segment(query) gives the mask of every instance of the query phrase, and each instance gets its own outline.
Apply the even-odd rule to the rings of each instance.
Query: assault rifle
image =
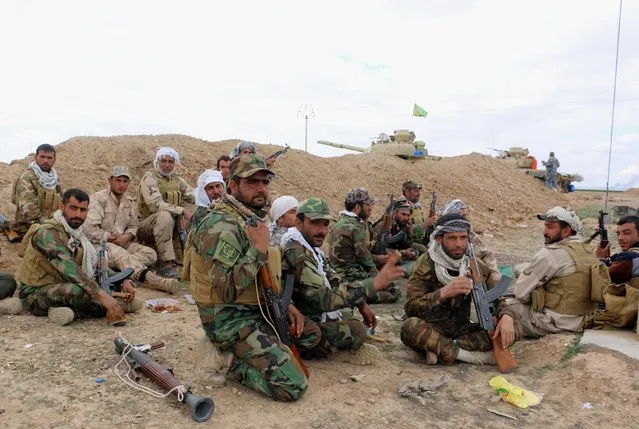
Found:
[[[16,242],[20,241],[20,236],[14,231],[10,228],[10,224],[8,220],[4,215],[0,213],[0,230],[4,231],[7,236],[9,242],[13,243]]]
[[[153,347],[153,344],[138,346],[133,346],[121,338],[116,338],[114,341],[117,353],[123,356],[126,360],[135,370],[139,370],[147,376],[157,385],[170,392],[176,396],[180,402],[186,403],[190,409],[192,418],[198,422],[205,422],[210,418],[214,411],[214,403],[210,398],[197,396],[191,393],[191,391],[180,383],[174,375],[171,368],[161,365],[150,358],[146,353],[151,349],[162,347],[163,343],[158,347]],[[127,377],[131,381],[131,371]]]
[[[391,230],[393,222],[393,208],[395,201],[392,192],[389,197],[390,201],[386,209],[384,214],[380,220],[382,224],[375,246],[374,253],[378,255],[382,255],[386,254],[388,250],[388,246],[399,242],[406,238],[406,232],[403,230],[393,236],[391,234]]]
[[[512,280],[509,276],[502,275],[500,281],[497,286],[487,291],[483,280],[472,242],[469,237],[469,241],[467,253],[470,260],[470,268],[473,282],[472,295],[480,326],[487,331],[492,341],[492,347],[493,355],[502,373],[507,373],[519,366],[510,351],[503,347],[501,342],[501,338],[493,338],[492,334],[495,328],[493,317],[495,310],[494,302],[501,296],[505,294]]]
[[[261,265],[258,271],[258,277],[264,293],[268,310],[273,319],[274,327],[279,338],[289,349],[294,358],[296,359],[307,378],[309,373],[292,339],[297,336],[297,333],[292,331],[292,327],[289,327],[287,309],[290,302],[293,290],[293,275],[289,274],[285,275],[285,280],[284,289],[278,292],[277,287],[273,285],[270,271],[268,265]],[[259,219],[254,214],[246,219],[246,224],[252,227],[256,226]]]
[[[588,244],[598,236],[600,236],[600,247],[605,248],[609,244],[608,233],[605,227],[605,217],[609,214],[600,209],[598,220],[598,229],[584,242]]]
[[[98,260],[96,271],[96,281],[103,291],[115,298],[127,298],[128,294],[122,292],[122,283],[133,274],[134,270],[130,268],[126,268],[120,272],[113,275],[114,276],[109,276],[106,246],[106,240],[102,238],[97,256]]]
[[[429,209],[428,218],[431,218],[436,215],[437,196],[435,191],[432,191],[432,196],[430,205]],[[430,237],[434,231],[434,224],[427,229],[426,234],[424,238],[424,242],[428,242],[430,238]]]
[[[284,145],[286,146],[282,149],[278,150],[270,155],[266,158],[266,161],[273,160],[275,160],[282,156],[289,150],[290,146],[287,144]]]

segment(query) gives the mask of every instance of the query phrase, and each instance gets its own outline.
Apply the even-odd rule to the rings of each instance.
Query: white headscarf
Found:
[[[458,213],[459,213],[460,210],[469,208],[467,206],[462,200],[458,199],[454,199],[446,203],[444,207],[441,212],[441,216],[449,214]]]
[[[300,206],[298,200],[291,196],[282,196],[275,199],[272,203],[270,213],[272,219],[274,223],[287,212],[292,209]]]
[[[171,174],[167,176],[162,173],[159,167],[159,163],[162,158],[167,156],[172,157],[175,161],[176,167],[180,165],[180,159],[179,155],[177,151],[170,147],[162,147],[158,149],[154,162],[154,166],[157,171],[161,175],[165,177],[170,178]]]
[[[210,207],[211,201],[208,196],[205,189],[206,186],[211,183],[220,183],[224,184],[224,180],[221,173],[217,170],[213,169],[207,169],[200,175],[197,182],[196,197],[196,204],[200,207]]]
[[[58,175],[56,170],[52,167],[50,172],[46,172],[42,170],[38,164],[33,160],[29,165],[29,167],[35,174],[40,185],[46,189],[51,190],[55,190],[58,184]]]

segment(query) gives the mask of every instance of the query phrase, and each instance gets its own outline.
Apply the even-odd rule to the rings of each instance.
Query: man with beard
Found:
[[[595,312],[593,327],[616,328],[632,328],[636,325],[639,302],[639,216],[623,216],[617,223],[616,234],[621,251],[609,257],[610,244],[604,247],[598,246],[596,252],[597,256],[608,265],[612,284],[606,289],[604,294],[605,308]]]
[[[41,144],[36,150],[33,161],[29,165],[27,170],[18,179],[14,184],[11,202],[16,205],[16,211],[15,222],[11,225],[9,234],[12,241],[19,241],[27,232],[30,226],[36,223],[41,224],[51,216],[58,208],[62,194],[62,189],[59,183],[58,173],[53,167],[56,160],[56,150],[51,144]]]
[[[472,302],[472,283],[468,275],[470,271],[470,261],[466,253],[468,249],[470,224],[464,217],[458,214],[449,214],[440,217],[435,224],[434,239],[429,245],[428,252],[418,259],[413,274],[408,281],[408,288],[404,310],[408,317],[403,323],[401,329],[401,339],[404,344],[424,354],[428,364],[451,364],[456,360],[472,363],[494,363],[491,352],[492,342],[487,332],[479,324],[470,322],[470,313]],[[495,282],[491,280],[489,268],[478,258],[481,276],[488,287],[494,286]]]
[[[59,210],[48,220],[30,235],[24,237],[27,241],[25,253],[20,267],[19,280],[20,286],[19,295],[23,305],[37,316],[48,316],[50,320],[59,325],[69,324],[75,317],[74,312],[99,317],[106,316],[110,323],[124,319],[124,312],[134,312],[142,308],[142,302],[134,298],[135,290],[131,281],[126,279],[123,283],[123,292],[129,294],[125,302],[121,303],[101,289],[94,279],[98,260],[96,250],[84,233],[82,226],[88,213],[89,197],[83,190],[73,188],[66,191],[63,195]]]
[[[365,188],[355,188],[348,191],[345,198],[345,210],[340,211],[338,220],[329,231],[328,241],[329,245],[329,261],[336,273],[343,281],[349,282],[359,281],[379,275],[375,264],[384,265],[388,260],[388,255],[379,255],[373,256],[371,252],[371,227],[367,221],[370,217],[374,200]],[[368,303],[387,303],[397,301],[402,292],[392,283],[388,288],[377,292],[374,298],[367,299]]]
[[[404,198],[394,201],[393,212],[393,220],[390,232],[391,237],[403,232],[403,239],[387,246],[388,248],[400,251],[401,257],[401,265],[405,272],[406,279],[411,276],[415,263],[419,255],[423,254],[428,250],[425,246],[416,242],[414,236],[414,230],[411,221],[411,204]],[[373,237],[379,237],[383,224],[381,220],[374,224],[373,233]]]
[[[104,238],[106,245],[109,268],[121,271],[127,268],[134,269],[132,279],[155,289],[175,294],[179,286],[179,282],[174,279],[163,278],[152,272],[148,268],[156,262],[157,258],[156,252],[152,248],[134,242],[138,231],[138,217],[134,199],[126,193],[130,183],[131,175],[127,166],[115,166],[108,181],[109,187],[91,195],[87,217],[84,226],[85,235],[98,247]]]
[[[220,171],[211,169],[207,169],[199,176],[195,193],[196,197],[196,203],[197,207],[190,221],[190,227],[192,228],[198,224],[206,215],[209,211],[222,197],[225,193],[225,181]]]
[[[203,328],[210,341],[222,351],[231,351],[235,357],[227,375],[249,387],[265,394],[278,401],[296,401],[307,390],[308,382],[303,370],[288,348],[280,340],[266,318],[265,300],[258,272],[262,266],[267,265],[273,281],[278,281],[281,273],[281,255],[277,248],[269,248],[269,234],[264,207],[269,194],[268,185],[273,175],[262,156],[252,154],[237,157],[231,162],[229,192],[196,227],[192,232],[184,267],[185,276],[191,283],[192,296],[196,301]],[[311,333],[300,312],[291,303],[288,307],[289,325],[297,337],[296,345],[310,349],[320,341],[321,333],[316,325]],[[252,227],[246,220],[253,215],[261,220]]]
[[[228,185],[229,177],[229,167],[231,160],[231,158],[227,155],[222,155],[217,159],[216,168],[220,173],[221,173],[224,180],[225,185]]]
[[[230,155],[230,159],[233,159],[242,155],[255,154],[257,153],[256,147],[254,143],[247,141],[240,141],[232,150]],[[266,159],[267,166],[271,167],[275,163],[276,159],[270,159]]]
[[[420,194],[423,186],[412,181],[403,182],[402,191],[404,197],[411,205],[412,211],[411,216],[411,220],[413,227],[413,236],[415,241],[422,244],[427,245],[430,238],[426,236],[426,232],[434,225],[437,219],[437,216],[428,217],[428,212],[425,212],[420,203]]]
[[[328,204],[317,198],[309,198],[301,203],[298,208],[294,228],[290,228],[283,236],[281,241],[283,250],[283,279],[287,273],[294,276],[294,287],[292,299],[303,314],[318,324],[322,333],[322,342],[309,352],[321,357],[331,354],[333,350],[344,351],[333,355],[338,359],[357,364],[372,364],[379,352],[375,346],[364,343],[367,336],[366,325],[371,328],[376,327],[376,317],[366,304],[366,299],[375,297],[376,291],[386,288],[393,279],[403,275],[403,270],[396,266],[399,254],[390,255],[388,262],[376,277],[350,283],[342,282],[331,267],[320,248],[328,232],[329,222],[334,219],[330,214]],[[357,307],[364,320],[364,323],[354,318],[344,320],[339,309]]]
[[[610,277],[606,268],[582,241],[578,234],[581,227],[581,221],[572,210],[562,207],[554,207],[543,215],[536,215],[539,219],[544,221],[544,238],[545,246],[523,270],[514,287],[514,298],[507,298],[501,310],[501,317],[494,334],[500,335],[505,347],[523,337],[537,338],[550,334],[566,332],[582,332],[587,318],[591,318],[597,307],[597,303],[603,301],[603,291],[610,283]]]
[[[156,271],[158,275],[169,278],[175,278],[179,277],[174,265],[176,257],[173,242],[173,236],[175,225],[181,215],[188,222],[192,216],[184,207],[184,203],[195,203],[194,189],[185,180],[175,173],[175,169],[180,163],[179,154],[173,149],[169,147],[162,147],[157,151],[154,163],[154,168],[144,174],[139,185],[138,210],[140,221],[138,235],[142,241],[154,244],[158,259],[156,266]]]

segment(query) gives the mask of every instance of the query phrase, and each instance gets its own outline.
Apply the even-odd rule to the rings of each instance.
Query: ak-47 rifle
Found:
[[[437,196],[435,191],[432,191],[432,195],[429,209],[428,218],[433,218],[431,217],[437,216],[436,215]],[[427,230],[424,241],[427,242],[434,231],[434,225],[430,225]]]
[[[161,347],[165,344],[162,343],[156,347],[151,344],[139,346],[133,346],[121,338],[116,338],[114,341],[116,350],[118,354],[122,355],[129,364],[129,368],[128,381],[120,377],[127,384],[132,385],[131,367],[133,367],[133,375],[137,374],[136,370],[139,370],[148,377],[157,385],[170,392],[176,396],[180,402],[186,403],[190,409],[192,418],[198,422],[205,422],[210,418],[214,411],[214,403],[210,398],[197,396],[191,393],[190,389],[186,388],[174,375],[171,368],[161,365],[150,358],[146,353],[150,350]]]
[[[293,290],[293,284],[294,278],[292,274],[288,273],[285,277],[285,281],[284,288],[278,292],[279,287],[273,285],[270,271],[268,265],[261,265],[258,271],[258,276],[265,298],[268,311],[273,319],[272,321],[278,337],[289,349],[299,364],[305,375],[309,378],[309,373],[308,369],[304,364],[300,355],[292,339],[297,336],[297,332],[293,332],[292,327],[289,327],[287,309],[290,302]],[[246,224],[254,228],[259,220],[254,214],[246,219]]]
[[[395,201],[392,192],[389,197],[390,201],[381,220],[382,226],[375,245],[374,253],[378,255],[383,255],[387,253],[389,245],[392,245],[401,241],[406,237],[406,233],[403,229],[398,233],[393,236],[391,234],[391,230],[393,222],[393,208]]]
[[[501,372],[507,373],[518,367],[518,364],[509,350],[503,347],[501,342],[501,338],[493,338],[492,335],[495,328],[493,317],[495,310],[494,302],[501,296],[505,294],[512,280],[509,276],[502,275],[500,281],[497,286],[487,291],[485,286],[474,250],[473,244],[469,236],[469,241],[467,253],[470,260],[470,269],[473,283],[472,294],[473,299],[480,326],[487,331],[492,341],[493,355]]]
[[[271,278],[271,274],[267,265],[261,265],[257,273],[265,297],[269,312],[277,320],[273,320],[278,336],[282,342],[290,342],[287,345],[293,356],[297,361],[306,376],[309,377],[309,372],[304,364],[300,355],[291,337],[296,337],[297,333],[293,332],[289,329],[287,309],[292,291],[293,285],[285,283],[284,289],[278,294],[277,285],[273,285]],[[257,216],[238,203],[231,197],[225,197],[226,203],[233,207],[236,211],[244,220],[248,226],[255,227],[260,220]]]
[[[97,255],[98,259],[96,271],[96,281],[103,291],[115,298],[127,298],[129,294],[122,292],[122,283],[133,274],[134,270],[130,268],[126,268],[120,272],[113,275],[114,276],[109,276],[106,246],[106,241],[103,237],[101,241],[99,250]]]
[[[0,213],[0,231],[4,231],[7,236],[9,242],[13,243],[16,242],[20,241],[20,236],[14,231],[10,228],[10,224],[8,220],[4,215]]]
[[[598,236],[600,236],[600,247],[605,248],[609,244],[608,233],[605,227],[605,217],[609,214],[600,209],[598,220],[598,230],[593,233],[585,242],[587,245],[591,242]]]
[[[278,150],[270,155],[266,158],[266,161],[273,160],[275,160],[284,155],[289,149],[290,148],[288,144],[285,144],[285,147],[282,149]]]

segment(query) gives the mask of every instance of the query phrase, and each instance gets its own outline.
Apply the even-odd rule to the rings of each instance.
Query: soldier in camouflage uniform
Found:
[[[18,236],[11,241],[17,241],[25,235],[31,225],[36,223],[41,224],[46,220],[57,210],[62,194],[62,189],[59,183],[57,170],[53,168],[56,158],[56,150],[52,145],[44,144],[38,147],[34,156],[34,160],[30,163],[28,168],[17,180],[14,184],[11,202],[16,205],[16,214],[15,221],[9,228]]]
[[[411,219],[413,231],[413,239],[418,243],[428,245],[429,239],[426,233],[435,223],[437,219],[437,216],[428,217],[428,211],[425,212],[420,203],[420,194],[423,186],[412,181],[403,182],[402,191],[404,197],[411,205],[412,210],[411,215]]]
[[[371,255],[371,236],[372,232],[368,223],[374,201],[365,188],[355,188],[348,191],[345,198],[345,210],[340,211],[338,219],[329,232],[328,240],[329,246],[329,262],[339,277],[346,282],[360,281],[369,278],[374,277],[379,273],[376,264],[383,265],[388,259],[388,255]],[[384,303],[397,301],[401,294],[399,288],[392,284],[387,289],[377,292],[375,297],[366,301],[370,303]]]
[[[403,323],[401,329],[401,339],[404,344],[420,352],[426,353],[426,361],[430,364],[441,363],[450,364],[457,360],[473,363],[493,363],[492,355],[488,353],[493,346],[489,334],[478,325],[469,321],[472,300],[470,293],[472,289],[471,280],[465,275],[470,269],[469,260],[466,255],[470,223],[457,213],[439,217],[433,234],[435,239],[429,247],[428,252],[419,258],[409,282],[406,301],[404,308],[408,318]],[[490,279],[490,270],[478,258],[481,274],[489,288],[496,284]]]
[[[404,238],[396,243],[388,244],[388,248],[400,251],[401,257],[401,265],[405,272],[406,279],[411,276],[415,263],[419,255],[426,253],[427,247],[415,241],[413,234],[413,226],[411,222],[411,204],[406,199],[402,198],[394,202],[393,211],[393,220],[390,232],[391,237],[403,233]],[[383,224],[382,219],[374,224],[373,229],[374,237],[379,237]]]
[[[279,281],[281,258],[278,248],[269,248],[269,233],[265,223],[266,213],[263,209],[268,197],[268,185],[273,174],[268,168],[263,157],[254,154],[238,156],[231,162],[229,187],[230,192],[193,230],[187,246],[184,268],[185,279],[190,280],[193,297],[196,301],[203,328],[209,339],[223,351],[232,351],[234,358],[228,376],[239,380],[245,385],[280,401],[294,401],[300,398],[307,389],[308,381],[301,367],[265,319],[264,299],[257,274],[261,266],[268,265],[273,281]],[[299,337],[296,342],[301,347],[310,349],[320,341],[321,333],[317,325],[309,327],[300,312],[291,304],[288,308],[289,323]],[[253,227],[246,223],[246,219],[253,215],[263,220]]]
[[[191,213],[183,207],[185,203],[195,203],[195,193],[193,188],[181,177],[175,173],[175,169],[179,164],[179,154],[173,149],[169,147],[163,147],[158,150],[154,163],[154,168],[144,174],[139,185],[138,200],[138,210],[140,221],[138,232],[138,238],[147,243],[154,244],[157,252],[158,260],[156,267],[156,273],[164,277],[175,278],[179,277],[174,265],[176,256],[173,244],[173,234],[175,230],[175,223],[182,215],[187,222],[191,219]]]
[[[392,260],[384,267],[376,277],[350,283],[342,282],[331,268],[320,248],[328,232],[329,221],[333,220],[327,203],[317,198],[309,198],[299,205],[294,227],[284,234],[281,241],[283,252],[283,278],[288,274],[294,277],[293,301],[303,314],[318,324],[322,332],[322,342],[315,348],[320,356],[330,353],[332,349],[348,351],[343,357],[353,363],[371,363],[364,357],[378,352],[375,346],[364,344],[367,334],[365,324],[371,328],[376,327],[376,317],[366,304],[366,298],[373,298],[378,290],[385,289],[393,279],[403,275],[403,270],[396,266],[398,255],[394,255]],[[355,319],[344,319],[339,309],[357,307],[365,322]]]
[[[561,166],[558,160],[555,156],[554,152],[551,152],[547,161],[542,161],[542,164],[546,167],[545,180],[545,185],[550,189],[557,189],[557,182],[556,178],[558,169]]]
[[[132,283],[127,279],[123,284],[123,292],[129,294],[126,302],[121,304],[101,289],[94,279],[97,262],[97,253],[92,244],[85,235],[81,227],[87,215],[89,202],[89,197],[84,191],[72,188],[63,193],[61,209],[55,212],[52,219],[48,220],[30,235],[25,237],[26,247],[20,268],[19,279],[20,284],[19,295],[23,305],[37,316],[47,316],[55,323],[62,325],[70,323],[74,318],[74,309],[77,313],[100,317],[106,315],[109,321],[121,321],[124,317],[124,312],[133,312],[139,310],[143,304],[135,298],[135,290]]]

